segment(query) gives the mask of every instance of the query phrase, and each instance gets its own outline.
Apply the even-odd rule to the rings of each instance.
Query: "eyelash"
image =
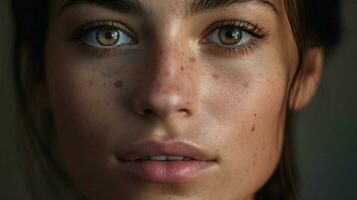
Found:
[[[269,32],[265,32],[256,24],[254,24],[244,21],[232,19],[233,20],[224,20],[216,22],[209,26],[199,43],[212,45],[216,48],[224,53],[231,55],[244,55],[255,49],[258,45],[260,40],[264,40],[269,37]],[[121,45],[112,47],[102,48],[98,48],[91,45],[86,41],[85,42],[84,37],[92,31],[102,28],[111,28],[124,33],[129,36],[133,40],[135,44],[137,44],[138,38],[134,36],[134,35],[123,23],[113,20],[100,20],[98,21],[89,21],[77,29],[70,40],[76,42],[80,48],[90,53],[94,56],[99,57],[108,56],[108,57],[117,51],[121,50],[124,47]],[[224,28],[230,28],[238,28],[239,29],[248,34],[254,37],[254,38],[248,41],[247,44],[239,45],[234,47],[224,46],[219,44],[207,42],[207,37],[215,31]]]

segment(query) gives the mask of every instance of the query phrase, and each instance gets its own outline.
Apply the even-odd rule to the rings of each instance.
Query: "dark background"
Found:
[[[302,191],[301,200],[357,200],[357,82],[357,0],[342,0],[343,36],[342,41],[332,56],[326,59],[326,64],[321,86],[316,97],[310,105],[298,114],[299,119],[296,124],[295,140],[295,149],[297,153],[298,164],[301,175]],[[14,95],[12,82],[11,65],[12,37],[12,23],[9,8],[9,0],[1,0],[0,5],[0,89],[1,93],[0,104],[0,199],[9,200],[25,199],[29,197],[24,187],[23,172],[20,168],[23,163],[18,155],[15,143],[15,134],[18,127],[16,121]]]

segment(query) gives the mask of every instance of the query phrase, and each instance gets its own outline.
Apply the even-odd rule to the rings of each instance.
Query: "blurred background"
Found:
[[[297,131],[294,139],[301,179],[301,200],[357,200],[357,82],[357,0],[342,0],[342,7],[343,31],[342,41],[331,57],[327,58],[324,74],[319,92],[312,103],[298,114],[298,120],[296,124]],[[0,89],[1,93],[0,106],[0,199],[8,200],[27,199],[26,192],[20,168],[23,164],[18,156],[15,143],[17,123],[15,117],[14,89],[12,82],[11,64],[12,42],[12,22],[9,7],[9,0],[0,0]]]

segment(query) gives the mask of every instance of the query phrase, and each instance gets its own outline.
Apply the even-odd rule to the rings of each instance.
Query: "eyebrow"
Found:
[[[84,4],[97,5],[113,10],[128,14],[132,14],[139,15],[145,13],[145,10],[142,5],[138,0],[64,0],[64,2],[62,8],[61,6],[60,13],[70,7],[74,5],[80,4]]]
[[[139,0],[62,0],[64,1],[63,5],[60,10],[60,13],[73,5],[80,4],[89,4],[102,6],[106,8],[128,14],[141,15],[148,13],[140,2]],[[258,5],[266,6],[273,10],[277,14],[279,15],[279,11],[271,0],[193,0],[193,1],[188,12],[190,15],[194,15],[198,14],[219,8],[223,7],[227,7],[231,5],[236,4],[254,3]]]
[[[236,4],[255,3],[255,4],[268,7],[273,10],[276,14],[280,15],[279,11],[275,5],[271,0],[194,0],[192,4],[191,3],[191,8],[189,13],[192,15],[198,14],[204,12],[215,9],[223,7],[227,7],[234,4]]]

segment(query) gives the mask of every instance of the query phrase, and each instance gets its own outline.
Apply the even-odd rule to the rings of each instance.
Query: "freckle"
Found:
[[[212,74],[213,78],[217,80],[220,78],[218,74]]]
[[[182,65],[181,67],[181,71],[184,71],[184,67]]]
[[[255,112],[254,117],[257,117],[257,113],[256,114]]]
[[[249,86],[249,82],[248,81],[244,81],[243,83],[243,87],[248,88]]]
[[[252,167],[255,167],[256,163],[256,161],[254,161],[252,165]]]
[[[196,61],[196,58],[192,57],[190,57],[190,61],[193,63],[197,62]]]
[[[91,81],[89,81],[89,86],[93,86],[93,82]]]
[[[162,49],[159,53],[161,56],[163,53]]]
[[[251,129],[252,132],[254,132],[256,128],[254,124]]]
[[[122,81],[116,81],[114,84],[115,87],[118,88],[122,88],[123,85]]]
[[[257,154],[258,153],[254,153],[253,156],[253,158],[256,158]]]
[[[186,105],[190,105],[190,102],[188,101],[187,100]]]

